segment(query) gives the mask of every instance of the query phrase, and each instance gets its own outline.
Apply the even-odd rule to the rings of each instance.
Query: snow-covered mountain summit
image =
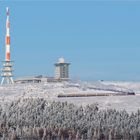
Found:
[[[27,98],[30,97],[35,98],[33,97],[48,98],[57,98],[59,94],[60,95],[67,95],[72,94],[76,95],[81,94],[109,94],[113,95],[114,94],[118,95],[123,93],[125,94],[129,93],[133,93],[134,87],[133,90],[130,88],[128,88],[133,86],[127,86],[127,84],[116,83],[102,82],[69,82],[51,83],[47,83],[43,82],[41,83],[30,83],[22,84],[6,85],[0,86],[0,99],[4,99],[3,98],[11,100],[14,99],[21,97]]]
[[[80,82],[67,82],[49,83],[45,82],[39,83],[32,83],[20,84],[6,85],[0,86],[0,102],[2,103],[6,103],[23,98],[21,99],[28,98],[42,98],[48,100],[62,101],[66,101],[71,102],[78,105],[85,105],[94,103],[98,103],[101,108],[110,108],[112,107],[120,109],[128,108],[128,111],[132,111],[137,109],[138,107],[139,109],[140,104],[139,99],[140,101],[140,83],[136,82],[103,82],[99,81],[93,82],[84,82],[78,81]],[[102,95],[107,94],[110,96],[104,96],[84,97],[80,97],[76,95],[92,95]],[[122,94],[126,95],[128,93],[136,93],[136,95],[134,96],[111,96],[114,95],[122,95]],[[59,98],[57,97],[61,95],[65,95],[68,97],[69,95],[73,95],[75,96],[70,96],[70,98]]]

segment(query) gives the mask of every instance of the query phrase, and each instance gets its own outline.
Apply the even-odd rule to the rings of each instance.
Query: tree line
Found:
[[[92,104],[85,106],[77,106],[71,103],[63,102],[48,101],[44,99],[40,98],[30,98],[26,99],[18,99],[20,100],[9,102],[6,106],[0,105],[0,140],[140,140],[140,110],[134,113],[129,114],[124,110],[120,111],[113,109],[100,110],[97,104]]]

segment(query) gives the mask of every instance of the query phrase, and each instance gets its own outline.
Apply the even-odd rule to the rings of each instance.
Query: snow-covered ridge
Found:
[[[34,83],[22,84],[6,85],[0,86],[0,103],[2,104],[9,103],[12,101],[20,99],[33,98],[42,98],[49,101],[51,100],[60,101],[65,101],[76,104],[77,105],[85,105],[94,103],[98,103],[101,109],[102,108],[115,108],[120,110],[125,109],[130,112],[135,111],[140,107],[140,93],[140,83],[136,82],[102,82],[98,81],[96,82],[72,82],[52,83]],[[111,92],[111,96],[84,97],[78,97],[62,98],[58,98],[58,95],[68,95],[72,94],[76,95],[80,94],[82,95],[87,94],[95,94],[99,95],[104,94],[110,94]],[[112,94],[116,94],[119,95],[122,93],[128,93],[130,92],[134,92],[137,94],[134,96],[112,96]]]
[[[100,82],[74,82],[63,82],[61,83],[40,83],[34,84],[36,83],[20,84],[8,85],[0,86],[0,99],[2,99],[4,98],[12,100],[12,99],[22,97],[26,98],[30,97],[35,98],[33,97],[50,98],[57,98],[61,93],[61,95],[68,94],[91,94],[95,93],[97,94],[110,93],[115,94],[128,93],[132,93],[134,89],[134,87],[138,87],[135,85],[136,86],[132,86],[133,83],[132,83],[128,86],[127,85],[129,84],[123,83],[124,84],[118,83]],[[133,90],[130,88],[129,87],[133,87]],[[140,85],[140,83],[137,84]],[[138,89],[138,88],[136,89],[137,91]]]

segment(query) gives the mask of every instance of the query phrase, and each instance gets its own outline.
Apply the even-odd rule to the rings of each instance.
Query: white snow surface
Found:
[[[12,101],[17,100],[21,98],[43,98],[49,101],[51,100],[60,101],[65,101],[76,104],[77,105],[85,105],[95,103],[97,103],[101,109],[114,108],[120,110],[126,109],[129,112],[134,112],[138,109],[140,108],[140,82],[118,82],[104,81],[102,82],[98,81],[96,82],[72,82],[52,83],[36,83],[20,84],[6,85],[0,86],[0,101],[2,105],[4,105]],[[135,92],[136,94],[137,95],[123,96],[104,96],[84,97],[72,97],[58,98],[58,95],[77,94],[93,94],[91,93],[98,94],[107,93],[118,94],[123,92]]]

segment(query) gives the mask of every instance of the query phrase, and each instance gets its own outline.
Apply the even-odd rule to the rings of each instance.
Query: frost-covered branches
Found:
[[[100,110],[96,104],[88,105],[86,107],[80,106],[76,106],[73,104],[69,104],[66,102],[49,102],[43,99],[38,98],[34,99],[28,98],[30,99],[23,99],[9,103],[6,107],[0,106],[0,139],[3,140],[18,140],[16,139],[23,140],[59,140],[63,139],[72,140],[82,140],[80,139],[87,140],[117,140],[121,139],[126,140],[133,139],[137,140],[140,139],[140,113],[139,109],[136,113],[128,114],[125,110],[121,111],[117,111],[113,109],[104,110]]]

